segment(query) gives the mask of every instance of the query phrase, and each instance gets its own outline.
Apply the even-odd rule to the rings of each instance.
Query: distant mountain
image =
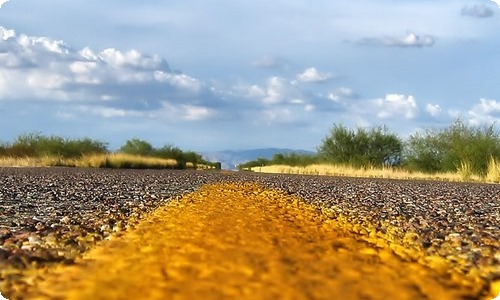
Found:
[[[275,154],[280,153],[286,154],[290,153],[307,154],[315,154],[315,152],[303,150],[284,149],[274,148],[267,148],[263,149],[243,150],[228,150],[209,152],[203,152],[201,153],[204,159],[214,162],[221,162],[223,169],[230,169],[232,170],[237,169],[237,165],[260,158],[271,159]]]

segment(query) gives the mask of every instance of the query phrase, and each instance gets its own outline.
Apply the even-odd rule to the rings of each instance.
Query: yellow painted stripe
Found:
[[[403,261],[389,249],[377,247],[358,238],[337,223],[330,220],[297,199],[276,191],[266,190],[254,184],[220,184],[205,186],[200,190],[157,210],[139,223],[134,229],[101,244],[92,250],[74,266],[60,266],[45,275],[26,295],[27,299],[278,299],[460,299],[476,297],[477,290],[452,278],[445,278],[434,270],[416,263]]]

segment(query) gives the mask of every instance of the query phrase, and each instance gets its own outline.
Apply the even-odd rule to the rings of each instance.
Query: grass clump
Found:
[[[498,160],[492,157],[489,162],[488,166],[488,170],[486,176],[486,181],[489,182],[496,183],[500,183],[500,159]]]

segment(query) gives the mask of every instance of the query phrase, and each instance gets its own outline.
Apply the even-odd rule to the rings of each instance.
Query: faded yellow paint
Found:
[[[220,184],[205,186],[200,190],[157,210],[141,222],[132,230],[99,245],[74,266],[61,266],[44,275],[28,293],[25,299],[412,299],[476,299],[478,290],[464,278],[455,276],[443,277],[443,273],[414,262],[404,261],[387,247],[379,247],[358,238],[340,223],[332,222],[314,208],[280,192],[267,190],[252,184]]]

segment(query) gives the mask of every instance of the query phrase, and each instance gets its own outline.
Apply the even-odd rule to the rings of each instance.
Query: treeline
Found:
[[[12,143],[4,142],[0,142],[0,157],[19,158],[56,157],[66,159],[77,159],[85,156],[96,155],[100,154],[104,155],[114,153],[108,149],[108,143],[88,138],[76,139],[70,139],[57,136],[48,136],[37,133],[20,134]],[[189,164],[195,167],[200,164],[220,168],[220,163],[215,163],[204,160],[200,154],[192,151],[184,151],[177,147],[168,144],[160,148],[155,148],[149,143],[143,140],[137,139],[130,139],[125,142],[116,153],[121,153],[146,157],[166,159],[174,159],[177,163],[175,168],[181,169],[185,168]]]
[[[492,164],[497,166],[500,161],[500,135],[495,130],[493,124],[481,126],[475,126],[467,125],[458,119],[451,125],[443,129],[431,129],[413,134],[406,140],[401,139],[397,134],[391,132],[385,127],[378,127],[370,129],[359,128],[351,129],[339,124],[335,124],[318,148],[316,155],[285,154],[277,154],[271,159],[259,159],[239,165],[239,169],[248,169],[254,167],[281,164],[281,165],[300,166],[325,163],[330,164],[343,164],[358,167],[396,167],[410,171],[416,171],[428,173],[451,172],[460,172],[466,176],[471,175],[485,176]]]

